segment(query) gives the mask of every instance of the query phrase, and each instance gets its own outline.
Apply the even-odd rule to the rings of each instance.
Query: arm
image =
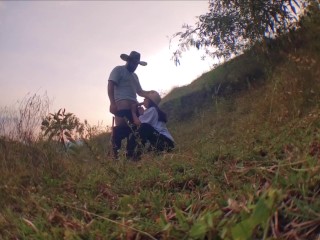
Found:
[[[156,126],[158,121],[158,113],[156,109],[157,108],[152,107],[148,109],[144,112],[144,114],[139,117],[139,121],[142,123],[146,123],[151,125],[152,126]]]
[[[144,108],[140,106],[139,107],[139,103],[138,105],[137,112],[139,115],[140,116],[144,114]]]
[[[133,104],[131,108],[132,115],[134,124],[139,126],[141,123],[141,122],[138,117],[137,114],[137,104]]]
[[[147,94],[152,91],[146,91],[141,89],[140,91],[137,91],[137,94],[140,96],[145,98],[146,96],[147,98]]]
[[[117,108],[115,103],[114,92],[115,83],[114,82],[109,80],[108,83],[108,94],[110,102],[110,106],[109,111],[114,114],[117,112]]]

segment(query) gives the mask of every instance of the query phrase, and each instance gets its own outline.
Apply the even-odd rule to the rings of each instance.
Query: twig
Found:
[[[28,225],[36,232],[40,232],[39,231],[35,225],[29,220],[25,218],[22,217],[22,220]]]
[[[124,224],[102,216],[88,211],[87,210],[75,207],[62,203],[54,201],[48,199],[49,201],[62,205],[71,209],[72,209],[88,214],[110,222],[115,224],[132,230],[142,234],[148,237],[153,240],[158,240],[152,236],[148,233],[130,226],[128,226]]]
[[[224,171],[224,176],[228,185],[230,185],[230,184],[227,177],[226,173]]]
[[[308,171],[308,172],[312,170],[315,171],[313,170],[318,170],[320,167],[320,166],[314,166],[316,167],[308,168],[299,169],[291,167],[292,170],[300,172]]]

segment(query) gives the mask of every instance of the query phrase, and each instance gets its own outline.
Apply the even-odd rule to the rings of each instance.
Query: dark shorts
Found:
[[[131,110],[127,109],[123,109],[125,110],[118,110],[115,115],[116,116],[118,117],[125,118],[131,123],[133,123],[133,119]]]

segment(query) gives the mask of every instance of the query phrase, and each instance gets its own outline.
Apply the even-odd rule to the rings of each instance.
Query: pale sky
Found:
[[[182,24],[187,23],[192,25],[197,21],[196,17],[207,12],[208,1],[196,1],[0,1],[0,107],[10,106],[21,100],[28,94],[37,93],[41,95],[46,92],[51,101],[50,112],[55,112],[62,107],[79,117],[82,122],[86,118],[92,126],[100,122],[111,126],[111,117],[107,92],[107,80],[113,67],[126,64],[120,58],[120,54],[124,53],[128,54],[133,50],[141,52],[141,60],[148,62],[148,66],[139,66],[136,72],[144,90],[156,90],[162,93],[167,93],[174,87],[188,84],[205,72],[209,71],[213,61],[200,59],[201,53],[195,50],[184,53],[180,66],[175,66],[171,59],[173,48],[169,49],[169,37],[181,30]]]

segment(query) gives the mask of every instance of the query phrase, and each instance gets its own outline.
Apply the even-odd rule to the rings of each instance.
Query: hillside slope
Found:
[[[318,20],[314,19],[312,23],[307,21],[298,31],[290,33],[280,39],[274,40],[267,39],[265,43],[256,45],[256,46],[243,54],[221,65],[215,69],[204,74],[189,85],[173,89],[163,100],[162,107],[169,115],[172,120],[180,120],[190,119],[192,115],[200,110],[209,107],[219,99],[230,99],[242,92],[263,86],[270,83],[275,77],[275,72],[279,72],[283,68],[289,72],[292,69],[302,75],[293,78],[300,82],[312,81],[311,79],[317,80],[317,74],[319,55],[319,27],[316,25]],[[310,76],[305,74],[302,69],[306,72],[313,72],[314,74]]]
[[[170,120],[168,126],[177,143],[174,152],[158,155],[146,152],[139,163],[128,161],[120,154],[120,161],[114,161],[108,154],[110,147],[108,134],[94,135],[95,128],[90,128],[89,137],[84,144],[66,152],[56,143],[43,139],[35,143],[25,144],[0,138],[0,233],[0,239],[96,239],[164,239],[168,240],[185,239],[235,240],[262,239],[319,239],[320,225],[320,15],[318,7],[316,14],[304,20],[302,28],[288,37],[269,44],[267,48],[253,49],[201,77],[186,87],[174,89],[163,101],[162,108],[169,113]]]

